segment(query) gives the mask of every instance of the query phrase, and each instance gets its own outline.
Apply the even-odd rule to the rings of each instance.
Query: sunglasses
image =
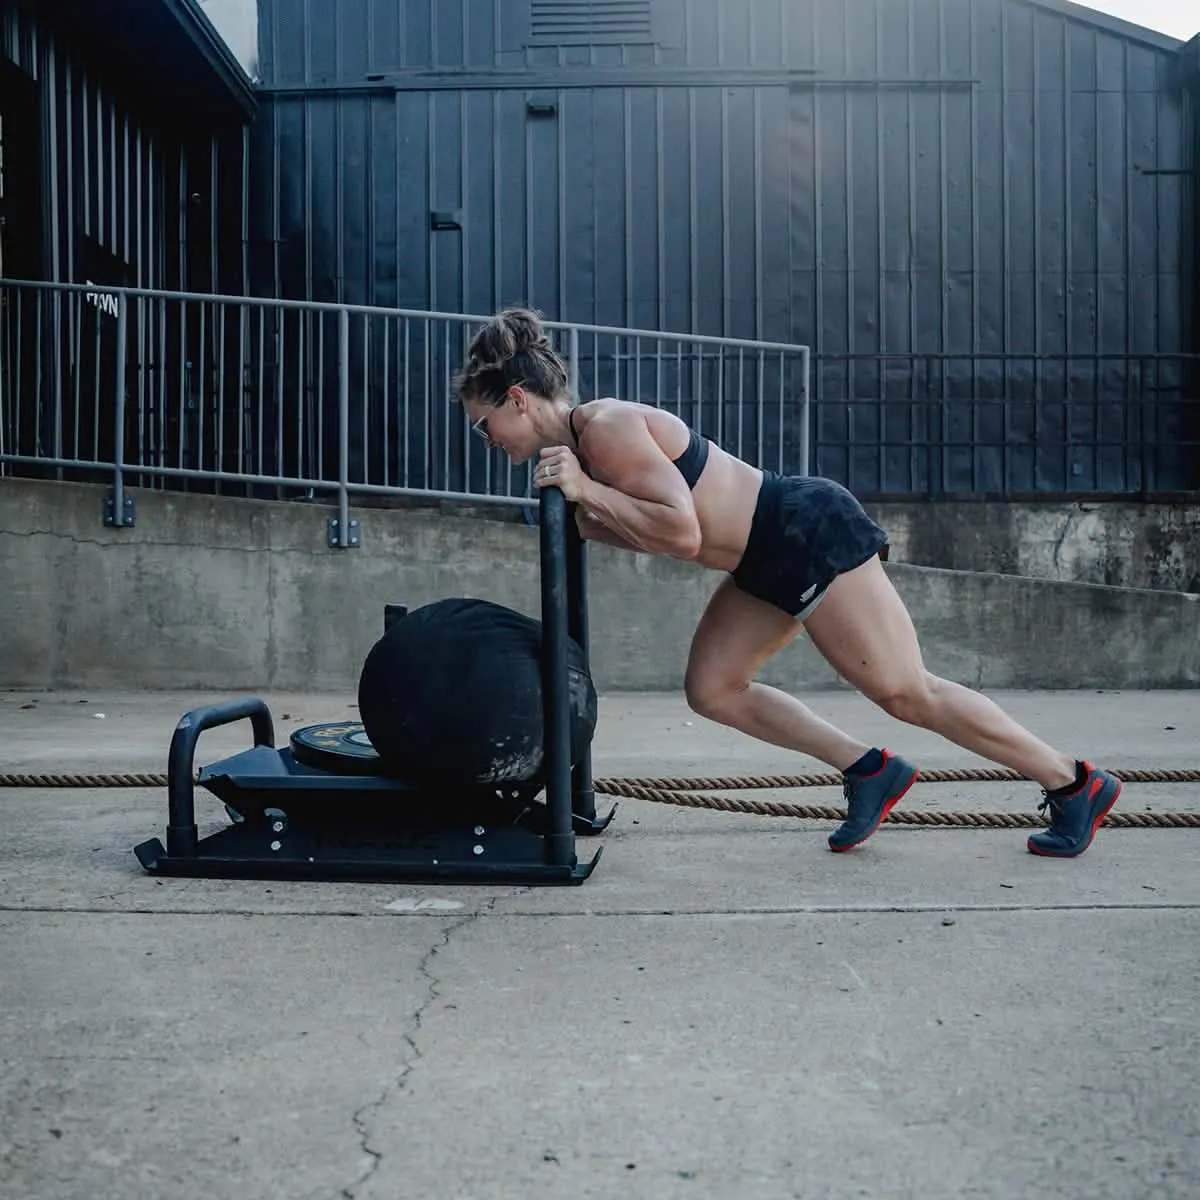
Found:
[[[474,422],[470,426],[471,432],[490,444],[492,444],[489,429],[489,417],[485,415]],[[509,387],[519,386],[523,387],[526,383],[522,378],[509,385]]]

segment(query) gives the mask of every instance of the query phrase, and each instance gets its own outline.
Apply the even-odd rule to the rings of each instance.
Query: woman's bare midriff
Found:
[[[716,570],[730,572],[736,568],[744,554],[762,481],[762,471],[726,454],[710,442],[709,458],[704,471],[693,492],[693,498],[701,530],[701,549],[695,561],[704,566]]]

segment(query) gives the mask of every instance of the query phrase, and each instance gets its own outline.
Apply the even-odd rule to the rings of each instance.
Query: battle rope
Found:
[[[663,779],[596,779],[596,792],[680,806],[746,814],[816,820],[844,820],[845,808],[760,801],[756,802],[696,793],[706,790],[776,789],[842,785],[842,776],[833,772],[790,776],[766,776]],[[887,823],[918,826],[1015,828],[1046,825],[1047,819],[1039,813],[933,811],[894,809],[886,819]],[[1103,822],[1106,827],[1133,827],[1200,828],[1200,813],[1140,813],[1123,811],[1110,813]],[[1020,773],[1003,768],[923,769],[918,780],[931,783],[964,782],[1027,781]],[[1200,782],[1200,770],[1125,769],[1111,772],[1126,782]]]
[[[122,774],[14,774],[0,775],[0,787],[39,789],[156,788],[169,786],[166,774]]]
[[[844,808],[793,804],[784,802],[758,802],[654,788],[613,780],[597,781],[596,792],[686,807],[709,809],[727,812],[811,820],[842,821],[846,814]],[[1046,818],[1036,813],[933,811],[893,809],[886,819],[887,823],[918,826],[1014,828],[1046,825]],[[1105,827],[1155,827],[1200,828],[1200,812],[1136,813],[1122,811],[1110,813],[1104,820]]]
[[[749,801],[702,794],[706,790],[713,791],[841,786],[842,776],[835,773],[816,773],[804,775],[695,778],[619,778],[594,780],[596,793],[687,807],[746,814],[818,820],[843,820],[844,808],[763,801]],[[168,786],[166,774],[0,774],[0,788],[156,788]],[[1013,828],[1043,825],[1047,822],[1040,814],[1028,813],[892,810],[886,822],[912,826]],[[1172,812],[1157,813],[1120,811],[1108,814],[1104,826],[1134,828],[1200,828],[1200,813]],[[973,768],[969,769],[931,769],[920,773],[922,783],[1026,781],[1021,774],[1007,769]],[[1125,769],[1111,772],[1125,782],[1183,783],[1200,781],[1200,770]]]

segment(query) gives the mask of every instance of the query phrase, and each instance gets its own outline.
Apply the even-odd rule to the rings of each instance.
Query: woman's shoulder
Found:
[[[653,443],[666,458],[674,459],[686,449],[690,435],[688,426],[675,414],[651,405],[612,398],[598,398],[578,407],[579,416],[574,423],[580,446],[596,459],[605,459],[622,455],[636,447],[648,448]]]
[[[625,424],[645,423],[652,425],[682,423],[676,415],[668,411],[649,404],[612,397],[601,397],[579,404],[576,409],[582,426],[599,422],[613,427]]]
[[[581,438],[586,430],[594,427],[614,431],[623,426],[641,419],[641,411],[645,406],[611,397],[599,397],[579,404],[575,407],[573,415],[573,426]]]

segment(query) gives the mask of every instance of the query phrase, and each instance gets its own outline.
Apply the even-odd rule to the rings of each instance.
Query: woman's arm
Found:
[[[577,506],[575,516],[578,529],[582,538],[587,541],[593,541],[620,549],[643,553],[642,548],[625,539],[597,519],[582,506]]]
[[[701,547],[701,533],[690,490],[677,469],[652,437],[642,413],[634,408],[615,407],[590,421],[583,435],[587,447],[582,447],[592,468],[610,482],[603,483],[585,476],[580,479],[578,502],[592,519],[620,538],[622,544],[642,551],[693,560]]]

